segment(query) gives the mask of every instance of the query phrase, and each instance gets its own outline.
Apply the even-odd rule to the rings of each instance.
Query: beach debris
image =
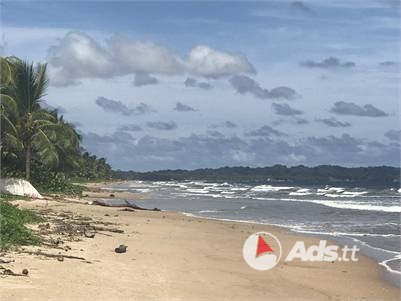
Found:
[[[95,230],[89,229],[85,229],[84,232],[84,236],[88,238],[94,238],[95,236],[95,232],[96,234]]]
[[[63,249],[64,251],[68,251],[72,249],[71,247],[67,245],[67,247],[66,245]]]
[[[9,276],[25,276],[27,275],[23,274],[16,273],[10,269],[6,268],[5,268],[2,266],[0,266],[0,275]]]
[[[64,261],[64,257],[62,256],[58,256],[57,259],[58,261],[63,262]]]
[[[28,269],[24,268],[22,271],[22,274],[26,276],[30,273],[29,272]]]
[[[69,255],[51,254],[40,251],[19,251],[19,253],[25,253],[25,254],[41,256],[52,258],[57,258],[57,260],[62,261],[64,260],[64,258],[70,259],[83,260],[85,261],[86,259],[82,257],[75,256]],[[60,260],[61,256],[63,259]]]
[[[120,211],[135,212],[135,210],[130,208],[129,208],[124,208],[122,209],[118,210]]]
[[[0,257],[0,263],[4,263],[5,264],[10,263],[15,261],[16,260],[8,259],[1,259]]]
[[[113,228],[108,228],[95,226],[93,229],[97,231],[104,231],[116,233],[124,233],[124,230]]]
[[[42,230],[50,229],[50,224],[48,223],[44,224],[39,224],[38,227],[41,231]]]
[[[123,245],[118,246],[120,247],[115,248],[115,252],[118,253],[125,253],[127,249],[127,246]]]
[[[98,199],[93,202],[94,206],[95,205],[110,207],[126,207],[138,210],[158,211],[162,211],[160,209],[156,208],[150,209],[141,207],[132,202],[125,200],[116,200]]]
[[[114,198],[116,196],[114,194],[110,194],[109,197]]]

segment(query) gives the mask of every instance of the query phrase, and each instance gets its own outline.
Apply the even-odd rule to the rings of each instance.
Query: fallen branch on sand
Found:
[[[70,255],[52,254],[46,253],[39,251],[19,251],[19,253],[23,253],[31,255],[35,255],[48,257],[53,258],[59,258],[61,257],[71,259],[83,260],[86,261],[86,259],[82,257],[74,256]]]
[[[28,275],[26,274],[21,274],[13,272],[11,269],[3,268],[5,267],[0,266],[0,275],[9,276],[24,276],[24,277]]]
[[[103,231],[117,233],[124,233],[124,230],[112,228],[99,227],[95,226],[94,225],[93,230],[99,231]]]
[[[119,211],[134,212],[135,212],[135,210],[130,208],[122,208],[124,209],[120,209]]]
[[[104,200],[98,199],[100,200],[96,200],[91,204],[109,207],[126,207],[138,210],[157,211],[161,211],[160,209],[156,208],[152,209],[144,208],[139,206],[134,203],[130,202],[126,200],[120,200],[122,201],[117,200],[107,201],[109,200]]]

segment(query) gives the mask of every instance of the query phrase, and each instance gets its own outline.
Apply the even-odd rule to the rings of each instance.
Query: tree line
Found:
[[[339,166],[327,165],[322,165],[314,167],[299,166],[287,167],[283,165],[275,165],[270,167],[224,167],[214,169],[210,168],[191,170],[165,170],[146,172],[124,171],[118,170],[114,172],[113,178],[129,180],[168,181],[203,180],[201,181],[220,182],[241,183],[260,184],[267,183],[281,185],[285,184],[294,185],[308,185],[312,186],[321,185],[338,185],[350,187],[381,187],[400,188],[400,168],[384,166],[348,168]]]
[[[1,177],[23,177],[33,182],[47,180],[77,178],[83,178],[87,180],[100,179],[107,179],[111,177],[111,168],[104,158],[98,158],[85,150],[81,144],[82,138],[73,125],[64,119],[57,109],[49,109],[44,102],[49,82],[46,64],[34,64],[15,57],[0,57],[0,68],[1,72],[0,93],[1,137],[0,147],[1,153]]]

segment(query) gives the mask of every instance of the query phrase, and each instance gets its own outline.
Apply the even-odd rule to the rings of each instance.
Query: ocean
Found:
[[[335,240],[342,244],[350,246],[356,245],[360,248],[362,253],[374,259],[388,271],[387,279],[399,285],[401,273],[401,248],[400,221],[401,205],[400,201],[401,191],[398,187],[387,189],[367,189],[359,187],[352,188],[332,187],[308,187],[267,185],[258,185],[223,183],[210,183],[199,181],[177,182],[153,182],[131,181],[121,184],[115,184],[110,188],[118,190],[144,193],[144,200],[134,201],[138,205],[149,208],[157,207],[163,210],[182,212],[188,215],[214,219],[267,224],[286,228],[290,231],[311,235],[316,235]]]

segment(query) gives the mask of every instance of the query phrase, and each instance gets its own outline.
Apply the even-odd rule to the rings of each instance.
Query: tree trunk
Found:
[[[25,170],[25,174],[26,180],[30,181],[30,177],[31,161],[31,144],[29,141],[26,146],[26,155]]]

